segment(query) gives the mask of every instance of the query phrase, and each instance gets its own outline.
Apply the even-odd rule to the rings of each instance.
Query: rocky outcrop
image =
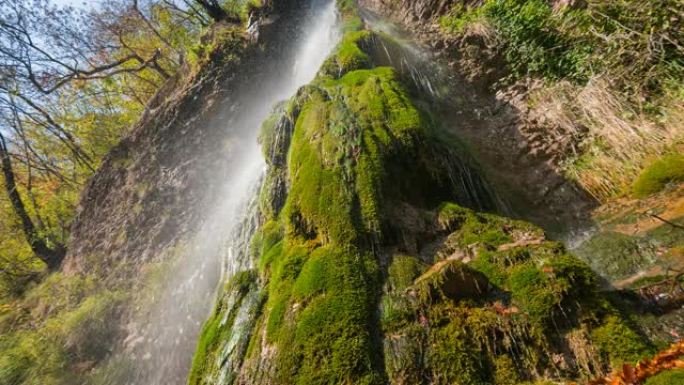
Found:
[[[257,278],[265,302],[253,308],[248,329],[230,320],[241,311],[246,287],[229,283],[202,335],[190,385],[206,384],[225,374],[225,384],[448,384],[513,383],[541,379],[574,379],[606,372],[648,350],[649,344],[627,323],[598,288],[598,279],[591,269],[531,224],[481,212],[493,202],[475,164],[448,139],[438,135],[401,69],[379,66],[374,44],[396,45],[388,37],[360,29],[353,11],[346,11],[348,33],[317,77],[263,126],[261,139],[274,180],[284,180],[285,191],[265,185],[261,193],[263,224],[251,243]],[[630,349],[618,350],[609,336],[619,333]],[[244,348],[244,355],[232,360],[223,359]]]
[[[453,123],[448,129],[463,140],[473,152],[488,178],[508,198],[509,207],[515,207],[509,214],[539,224],[557,236],[589,225],[591,212],[599,203],[573,181],[563,175],[561,164],[566,155],[574,153],[576,144],[572,136],[552,135],[542,118],[526,107],[525,96],[536,84],[517,84],[512,87],[502,88],[496,84],[506,75],[505,65],[494,48],[488,43],[486,31],[473,31],[457,37],[444,33],[439,24],[439,18],[460,2],[444,0],[397,1],[381,0],[361,0],[360,4],[370,11],[365,20],[373,27],[373,13],[379,14],[398,22],[415,38],[425,44],[423,52],[449,72],[449,76],[441,80],[452,91],[445,104],[437,107],[442,113],[440,120]],[[477,1],[465,1],[466,5],[479,5]]]

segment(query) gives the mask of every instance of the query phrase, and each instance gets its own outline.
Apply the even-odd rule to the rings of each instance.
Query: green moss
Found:
[[[450,202],[442,203],[438,210],[438,221],[443,230],[453,231],[461,227],[464,222],[470,218],[473,214],[470,210],[454,203]]]
[[[381,204],[382,198],[391,194],[383,188],[391,177],[389,163],[402,153],[416,153],[418,144],[416,137],[423,134],[429,126],[412,103],[392,69],[383,67],[370,70],[351,71],[338,80],[324,79],[319,83],[321,91],[311,95],[304,101],[296,123],[289,159],[289,173],[292,177],[290,191],[285,210],[288,232],[337,244],[355,244],[359,239],[359,231],[378,235],[381,229],[384,209]],[[420,168],[420,163],[413,168]]]
[[[601,354],[608,358],[612,367],[619,370],[624,363],[634,364],[646,356],[652,353],[642,337],[637,334],[620,319],[616,316],[608,316],[602,325],[594,329],[591,334],[592,341],[596,344]]]
[[[392,291],[398,292],[403,290],[413,284],[414,281],[426,268],[425,264],[420,261],[415,257],[403,255],[396,255],[393,258],[388,270],[388,283]]]
[[[355,69],[371,65],[361,45],[371,36],[367,31],[347,35],[331,61],[345,70],[343,76],[321,76],[309,87],[298,95],[293,116],[294,128],[287,158],[288,194],[282,213],[271,221],[283,224],[284,234],[273,230],[278,227],[270,222],[255,238],[252,249],[260,258],[260,269],[269,282],[265,326],[267,340],[277,347],[275,382],[303,384],[354,383],[379,383],[385,380],[378,361],[379,349],[373,334],[380,274],[374,255],[369,252],[369,239],[381,238],[388,207],[382,204],[384,198],[401,196],[401,191],[386,192],[385,187],[392,176],[390,165],[404,153],[417,154],[422,143],[417,140],[430,127],[411,100],[392,68]],[[399,257],[394,268],[393,285],[410,285],[408,276],[419,274],[419,264]],[[423,160],[411,169],[422,169]]]
[[[246,270],[235,274],[225,285],[222,295],[209,319],[203,325],[193,359],[188,379],[188,385],[198,385],[211,383],[207,376],[219,369],[216,365],[216,357],[220,352],[222,346],[233,337],[235,333],[239,333],[243,331],[234,329],[235,318],[240,308],[247,299],[248,293],[256,288],[257,274],[254,270]]]
[[[472,385],[488,383],[490,371],[485,369],[483,363],[487,362],[482,353],[472,341],[469,331],[465,325],[467,318],[452,313],[448,307],[434,307],[431,311],[430,318],[432,322],[429,338],[430,349],[427,354],[427,365],[430,371],[433,384],[467,384]]]
[[[203,375],[208,372],[211,365],[210,359],[209,358],[219,342],[221,314],[214,313],[205,323],[200,333],[200,337],[196,348],[189,376],[188,384],[193,385],[198,385],[203,383]]]
[[[495,373],[494,380],[494,385],[516,385],[520,383],[520,377],[514,362],[508,355],[503,355],[496,358],[494,362]]]
[[[483,364],[481,380],[487,380],[489,372],[499,383],[515,376],[508,374],[497,375],[497,371],[517,371],[519,362],[525,362],[524,371],[528,374],[553,345],[554,335],[562,335],[581,323],[591,330],[592,340],[606,360],[616,364],[622,360],[634,360],[648,350],[648,342],[621,319],[598,291],[598,278],[587,264],[565,252],[559,244],[552,242],[543,242],[503,249],[499,248],[502,242],[510,243],[524,233],[527,238],[544,235],[528,224],[490,215],[483,215],[453,204],[442,204],[438,214],[439,227],[452,232],[448,239],[449,243],[465,249],[478,244],[473,261],[467,266],[484,274],[495,287],[491,293],[459,300],[460,305],[455,308],[450,297],[443,294],[423,298],[431,308],[447,313],[453,323],[460,317],[465,333],[457,338],[473,338],[476,345],[496,350],[501,342],[492,342],[490,338],[497,333],[516,333],[514,339],[524,346],[523,358],[504,369],[498,369],[500,363],[493,358],[489,358],[492,365]],[[508,295],[517,315],[503,318],[480,304],[505,299]],[[440,318],[432,314],[429,318],[431,328],[436,328]],[[486,363],[488,359],[482,358],[480,362]],[[618,348],[624,344],[625,349]]]
[[[679,385],[684,384],[684,369],[676,369],[672,370],[665,371],[648,379],[645,383],[645,385]]]
[[[288,187],[281,212],[273,207],[275,188],[262,188],[262,213],[265,223],[252,240],[252,250],[259,263],[259,278],[265,282],[267,298],[261,318],[249,344],[250,356],[258,357],[258,348],[267,342],[273,370],[264,374],[267,382],[289,384],[378,384],[393,381],[475,384],[516,382],[518,373],[529,374],[552,368],[546,357],[557,353],[552,346],[568,330],[581,326],[593,331],[608,326],[611,312],[602,307],[594,275],[586,264],[567,254],[558,243],[544,241],[543,232],[530,224],[464,208],[477,193],[461,186],[458,171],[467,164],[445,140],[435,134],[430,119],[417,106],[394,68],[374,67],[372,48],[377,35],[363,31],[349,33],[317,78],[264,125],[260,141],[268,148],[270,174]],[[404,255],[400,238],[413,235],[423,244],[446,237],[441,255],[463,255],[463,260],[452,259],[429,270],[415,257]],[[275,146],[279,123],[288,123],[292,133],[287,145]],[[206,358],[215,348],[210,340],[226,338],[209,323],[207,327]],[[463,204],[440,203],[453,199]],[[343,17],[354,20],[352,10]]]
[[[498,264],[498,263],[502,256],[491,252],[483,251],[476,259],[469,264],[470,267],[484,274],[491,283],[497,287],[501,288],[505,285],[509,275],[508,271]]]
[[[260,272],[264,273],[264,271],[271,263],[273,258],[280,253],[282,246],[283,230],[282,226],[279,222],[271,220],[265,223],[253,237],[251,241],[251,246],[250,248],[253,256],[255,256],[258,262]]]
[[[662,190],[670,183],[677,183],[684,182],[684,155],[676,154],[670,154],[659,159],[643,170],[632,186],[632,193],[637,198],[643,198],[656,193]]]
[[[513,293],[513,299],[518,304],[526,311],[535,322],[544,322],[551,317],[555,308],[561,303],[562,295],[560,288],[556,287],[549,277],[534,265],[522,265],[513,270],[509,279],[509,284]]]

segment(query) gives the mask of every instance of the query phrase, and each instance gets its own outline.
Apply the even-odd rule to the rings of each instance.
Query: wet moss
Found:
[[[212,314],[202,327],[192,363],[188,379],[188,385],[198,385],[214,383],[212,379],[221,368],[217,358],[221,353],[223,344],[230,340],[234,333],[239,333],[234,328],[234,323],[240,307],[250,291],[255,289],[257,285],[257,274],[253,269],[236,273],[225,285],[222,294]]]
[[[675,369],[673,370],[669,370],[661,373],[648,379],[645,383],[645,385],[669,385],[684,384],[684,369]]]
[[[413,284],[414,280],[419,277],[426,268],[425,264],[414,257],[405,255],[396,255],[393,258],[388,270],[388,283],[392,292],[400,292]]]
[[[438,307],[433,309],[433,313],[430,317],[434,325],[430,332],[429,339],[430,348],[426,357],[432,380],[434,384],[446,385],[456,383],[473,385],[490,383],[489,372],[485,366],[487,361],[482,352],[477,349],[471,341],[471,336],[464,323],[464,317],[452,317],[452,314]]]
[[[389,378],[409,378],[427,370],[427,378],[436,383],[500,383],[505,384],[534,379],[533,373],[557,369],[549,357],[564,349],[561,343],[572,330],[583,328],[590,331],[591,339],[587,343],[596,347],[599,356],[591,358],[606,364],[625,358],[632,359],[650,351],[648,343],[619,313],[599,291],[597,277],[586,263],[566,252],[560,244],[544,240],[544,233],[530,224],[489,214],[479,213],[452,203],[444,203],[438,207],[436,219],[438,228],[449,234],[444,244],[452,260],[439,261],[405,288],[396,291],[393,284],[387,284],[382,301],[382,325],[386,336],[405,336],[413,328],[421,328],[428,339],[416,346],[402,342],[401,349],[426,352],[423,367],[416,368],[409,362],[399,366],[394,357],[404,357],[397,343],[387,343],[386,353]],[[565,369],[564,376],[576,376],[581,372],[586,376],[600,374],[603,368],[597,367],[593,373],[582,372],[582,368]],[[619,352],[621,343],[628,345],[626,352],[606,354],[610,351]],[[616,341],[603,339],[610,335],[616,335]],[[389,271],[401,271],[390,266]],[[388,282],[395,278],[390,274]]]
[[[364,30],[350,32],[345,34],[344,38],[331,57],[326,60],[321,70],[322,74],[336,78],[338,78],[349,72],[360,69],[366,69],[372,67],[372,61],[368,54],[359,47],[359,43],[369,38],[372,34],[372,32]],[[353,25],[347,28],[355,29]]]
[[[415,106],[393,70],[389,68],[355,69],[359,66],[370,66],[359,43],[370,35],[365,31],[347,35],[333,59],[347,71],[340,77],[323,74],[310,86],[298,93],[292,115],[294,124],[286,162],[289,189],[282,213],[263,212],[270,220],[253,239],[253,250],[259,261],[260,273],[268,282],[268,299],[265,306],[265,339],[277,349],[275,382],[299,384],[364,383],[368,384],[384,382],[377,338],[371,331],[375,330],[377,294],[380,290],[380,267],[371,247],[382,237],[388,208],[382,201],[400,199],[402,190],[387,193],[386,186],[393,180],[392,163],[406,154],[417,155],[424,144],[422,138],[431,126]],[[399,257],[395,265],[396,285],[408,285],[420,269],[420,265]],[[426,160],[420,159],[409,169],[417,173],[425,168]],[[429,177],[435,172],[420,172]]]
[[[521,382],[520,380],[520,376],[517,370],[515,363],[511,357],[507,355],[503,355],[498,357],[494,360],[494,385],[517,385]]]
[[[357,244],[362,233],[380,236],[384,210],[380,203],[391,194],[383,188],[394,177],[388,170],[392,161],[404,154],[416,154],[419,150],[418,139],[429,126],[415,107],[392,69],[382,67],[369,70],[353,71],[336,80],[323,78],[319,84],[320,91],[309,95],[303,103],[296,125],[290,150],[288,175],[292,175],[288,201],[285,207],[286,227],[290,233],[335,244]],[[416,169],[425,164],[419,157]]]
[[[684,155],[678,154],[671,154],[658,159],[645,169],[642,172],[632,186],[632,193],[637,198],[643,198],[656,193],[664,189],[669,183],[679,183],[684,181]]]
[[[634,364],[644,358],[651,353],[649,346],[644,343],[644,339],[632,329],[626,325],[624,321],[616,316],[612,315],[607,317],[603,324],[594,329],[591,334],[592,339],[603,356],[607,357],[613,369],[620,369],[625,363]]]

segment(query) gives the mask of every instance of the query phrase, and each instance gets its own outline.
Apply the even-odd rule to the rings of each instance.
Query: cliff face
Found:
[[[259,98],[258,92],[269,79],[263,77],[263,73],[277,73],[290,39],[298,34],[296,10],[303,6],[296,1],[290,1],[263,8],[259,19],[255,19],[249,30],[242,26],[219,24],[206,36],[199,53],[199,63],[188,64],[158,92],[131,133],[107,157],[85,190],[72,231],[68,253],[63,269],[68,272],[91,271],[109,265],[143,262],[162,258],[166,250],[192,234],[219,199],[217,195],[227,176],[227,168],[241,153],[246,130],[253,128],[229,124],[252,112],[238,108],[248,97]]]
[[[492,195],[474,163],[454,138],[440,134],[422,99],[417,82],[402,68],[383,67],[391,50],[400,46],[387,36],[363,30],[354,6],[342,4],[346,34],[315,80],[264,124],[260,138],[269,167],[259,200],[263,224],[252,239],[253,268],[229,279],[208,322],[204,326],[193,364],[189,384],[453,384],[509,384],[528,380],[585,378],[599,374],[649,351],[649,345],[599,290],[598,279],[589,267],[530,224],[480,212],[494,207]]]

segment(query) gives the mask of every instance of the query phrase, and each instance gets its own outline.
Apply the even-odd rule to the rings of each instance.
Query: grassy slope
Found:
[[[681,141],[684,134],[684,82],[684,37],[681,29],[683,5],[675,0],[657,0],[646,2],[629,0],[616,2],[593,1],[577,2],[585,5],[553,9],[549,2],[541,0],[487,0],[477,7],[468,8],[458,4],[441,20],[443,31],[458,36],[480,34],[506,64],[509,76],[500,81],[504,84],[530,78],[541,79],[544,85],[531,91],[526,100],[533,114],[545,120],[545,129],[557,138],[572,137],[578,154],[563,154],[566,160],[559,166],[597,198],[603,200],[628,191],[634,178],[653,157],[670,151],[673,144]]]

